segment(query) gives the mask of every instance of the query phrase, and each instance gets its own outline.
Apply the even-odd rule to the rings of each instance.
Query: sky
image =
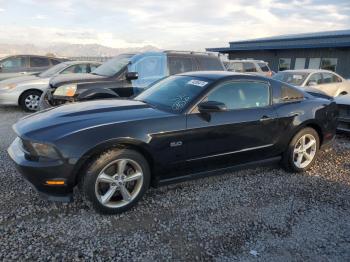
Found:
[[[228,42],[276,35],[346,29],[350,29],[350,0],[252,0],[143,0],[139,1],[119,0],[0,0],[0,43],[17,44],[21,43],[39,45],[48,45],[62,42],[80,44],[98,44],[117,48],[136,47],[150,45],[165,49],[202,50],[207,47],[219,47],[228,46]]]

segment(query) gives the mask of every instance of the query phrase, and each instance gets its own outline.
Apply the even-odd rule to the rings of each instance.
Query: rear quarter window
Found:
[[[220,59],[216,57],[212,57],[208,56],[209,57],[197,57],[197,59],[199,63],[199,70],[207,71],[221,71],[225,70],[225,69]]]
[[[282,103],[291,102],[300,101],[304,99],[304,94],[299,90],[295,88],[290,86],[282,85],[281,88],[281,92],[280,101],[278,102]]]

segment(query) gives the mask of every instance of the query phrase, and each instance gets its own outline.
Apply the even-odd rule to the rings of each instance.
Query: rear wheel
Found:
[[[150,173],[148,164],[144,157],[136,151],[125,149],[114,149],[100,155],[91,165],[83,177],[80,185],[83,194],[87,200],[91,202],[94,208],[101,213],[111,214],[115,214],[123,212],[129,209],[136,204],[146,191],[148,189],[150,182]]]
[[[39,110],[39,106],[40,98],[42,94],[43,93],[37,90],[31,90],[25,92],[21,95],[19,103],[22,109],[29,112],[34,112]]]
[[[282,162],[284,166],[288,171],[301,172],[308,170],[314,163],[319,149],[319,137],[317,132],[312,128],[304,128],[295,135],[290,143],[288,148],[284,154]]]

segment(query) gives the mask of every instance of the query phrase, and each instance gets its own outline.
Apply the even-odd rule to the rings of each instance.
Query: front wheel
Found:
[[[312,128],[304,128],[297,133],[293,138],[290,143],[286,151],[283,156],[282,162],[284,166],[288,171],[297,172],[302,172],[307,170],[314,164],[319,148],[319,137],[317,132]]]
[[[42,92],[35,90],[31,90],[25,92],[21,95],[19,103],[22,109],[28,112],[34,112],[39,110],[39,103]]]
[[[115,214],[123,212],[134,206],[148,189],[150,182],[150,173],[148,164],[144,157],[139,153],[133,150],[125,149],[113,149],[102,154],[92,163],[83,177],[80,186],[83,194],[87,200],[91,202],[96,210],[101,213],[110,214]]]

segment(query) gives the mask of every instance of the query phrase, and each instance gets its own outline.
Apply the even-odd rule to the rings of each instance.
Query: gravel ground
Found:
[[[350,137],[339,136],[330,151],[321,153],[314,168],[305,174],[290,174],[277,167],[259,168],[227,173],[222,175],[173,185],[150,190],[134,209],[124,214],[113,216],[105,216],[97,214],[88,208],[77,194],[74,203],[68,204],[54,203],[41,200],[17,173],[6,152],[7,148],[15,136],[10,126],[25,114],[16,109],[3,107],[0,112],[0,261],[16,260],[47,261],[45,260],[74,261],[97,260],[134,261],[193,260],[220,261],[350,261]]]

